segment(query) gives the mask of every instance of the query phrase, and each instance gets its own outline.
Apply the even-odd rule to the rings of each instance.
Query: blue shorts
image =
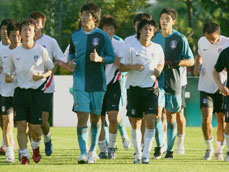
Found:
[[[159,88],[159,93],[158,102],[158,106],[162,108],[166,107],[165,106],[165,92],[163,88]]]
[[[73,92],[74,102],[73,111],[76,112],[86,112],[94,114],[99,115],[101,114],[102,108],[103,100],[105,93],[104,91],[96,92],[89,92],[78,90],[74,90]]]
[[[176,113],[176,112],[180,112],[182,105],[182,101],[181,94],[176,95],[172,94],[165,94],[165,107],[167,111],[168,109],[168,111]]]

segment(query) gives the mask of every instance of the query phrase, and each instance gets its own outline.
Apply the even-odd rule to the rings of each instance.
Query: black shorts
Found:
[[[1,112],[2,115],[9,115],[13,113],[13,97],[2,97],[2,101]]]
[[[52,112],[53,104],[53,93],[43,93],[42,102],[42,110],[43,112],[47,112],[51,113]]]
[[[30,89],[26,89],[16,88],[14,94],[13,102],[15,111],[16,121],[24,121],[24,120],[32,124],[38,125],[42,123],[42,100],[43,92],[40,90]]]
[[[158,114],[158,97],[159,93],[158,88],[154,88],[152,87],[148,88],[134,87],[130,86],[128,93],[128,110],[127,115],[130,117],[139,118],[143,118],[143,114]]]
[[[200,108],[209,108],[213,109],[213,113],[225,113],[225,96],[221,95],[223,94],[217,93],[212,94],[201,91],[200,92]]]
[[[182,86],[182,90],[181,95],[182,103],[181,108],[186,108],[186,104],[185,95],[186,84],[185,86]]]
[[[119,106],[121,94],[121,89],[119,81],[116,82],[111,84],[110,84],[107,86],[107,90],[104,97],[102,109],[101,115],[105,116],[106,114],[106,112],[113,111],[119,111]]]
[[[226,96],[225,99],[226,108],[225,117],[225,122],[229,123],[229,96]]]

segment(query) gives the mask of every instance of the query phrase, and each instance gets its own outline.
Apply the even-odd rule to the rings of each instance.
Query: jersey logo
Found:
[[[177,41],[173,40],[170,42],[170,46],[173,50],[174,49],[177,47]]]
[[[37,55],[34,56],[34,61],[37,62],[39,58],[39,56]]]
[[[46,45],[42,45],[42,47],[46,48]]]
[[[222,50],[222,48],[219,48],[218,51],[219,54]]]
[[[20,60],[20,57],[17,57],[16,60]]]
[[[203,51],[207,51],[208,49],[203,48]]]
[[[4,56],[4,59],[8,58],[8,56]]]
[[[98,43],[99,45],[99,38],[95,37],[97,38],[93,38],[92,40],[92,44],[94,48],[97,47]]]

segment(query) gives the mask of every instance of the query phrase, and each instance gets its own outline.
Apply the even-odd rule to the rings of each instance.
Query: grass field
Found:
[[[133,148],[131,145],[131,149],[127,151],[123,149],[120,136],[118,139],[117,147],[118,147],[116,160],[98,160],[96,164],[78,165],[77,162],[77,158],[80,153],[77,141],[76,132],[76,128],[52,128],[54,149],[54,154],[50,157],[46,157],[44,151],[44,143],[41,144],[41,152],[43,156],[39,164],[35,164],[31,158],[31,164],[28,166],[21,166],[17,158],[16,163],[12,164],[5,164],[5,156],[0,156],[0,172],[31,172],[35,171],[44,172],[50,172],[54,171],[61,172],[100,172],[104,171],[109,172],[121,171],[130,172],[148,172],[146,171],[155,172],[218,172],[229,171],[229,163],[222,161],[217,161],[214,156],[213,161],[204,161],[203,157],[206,148],[204,142],[201,130],[201,128],[186,128],[186,155],[175,155],[175,160],[165,160],[164,158],[160,160],[151,160],[149,165],[143,164],[137,165],[133,164],[134,157],[133,156]],[[214,129],[214,134],[216,133],[216,129]],[[16,151],[16,158],[17,156],[17,149]],[[128,129],[128,130],[130,134],[130,129]],[[32,154],[30,152],[30,157]],[[153,153],[151,153],[152,158]]]

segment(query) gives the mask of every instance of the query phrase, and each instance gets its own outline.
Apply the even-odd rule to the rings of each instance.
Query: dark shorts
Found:
[[[213,109],[213,113],[225,113],[225,98],[222,94],[218,93],[216,93],[212,94],[201,91],[200,92],[200,108],[209,108]]]
[[[225,122],[229,123],[229,96],[226,96],[225,99],[226,108],[225,117]]]
[[[2,114],[2,96],[0,94],[0,114]]]
[[[156,89],[152,87],[149,88],[133,87],[131,85],[128,91],[128,96],[127,101],[128,99],[128,104],[127,115],[130,117],[139,118],[143,118],[143,114],[158,114],[158,98],[159,92],[157,87]]]
[[[181,95],[182,103],[181,108],[186,108],[186,104],[185,95],[186,84],[185,86],[182,86],[182,90]]]
[[[47,112],[51,113],[52,112],[53,104],[53,93],[43,93],[42,100],[42,110],[43,112]]]
[[[107,90],[104,97],[102,110],[101,115],[105,116],[106,114],[106,112],[113,111],[119,111],[119,107],[121,94],[121,89],[119,81],[116,82],[112,84],[110,84],[107,86]]]
[[[9,115],[13,113],[13,97],[2,97],[2,101],[1,112],[2,115]]]
[[[16,121],[26,121],[32,124],[38,125],[42,123],[42,99],[43,93],[41,90],[27,89],[16,88],[14,93],[14,97],[13,99]]]

